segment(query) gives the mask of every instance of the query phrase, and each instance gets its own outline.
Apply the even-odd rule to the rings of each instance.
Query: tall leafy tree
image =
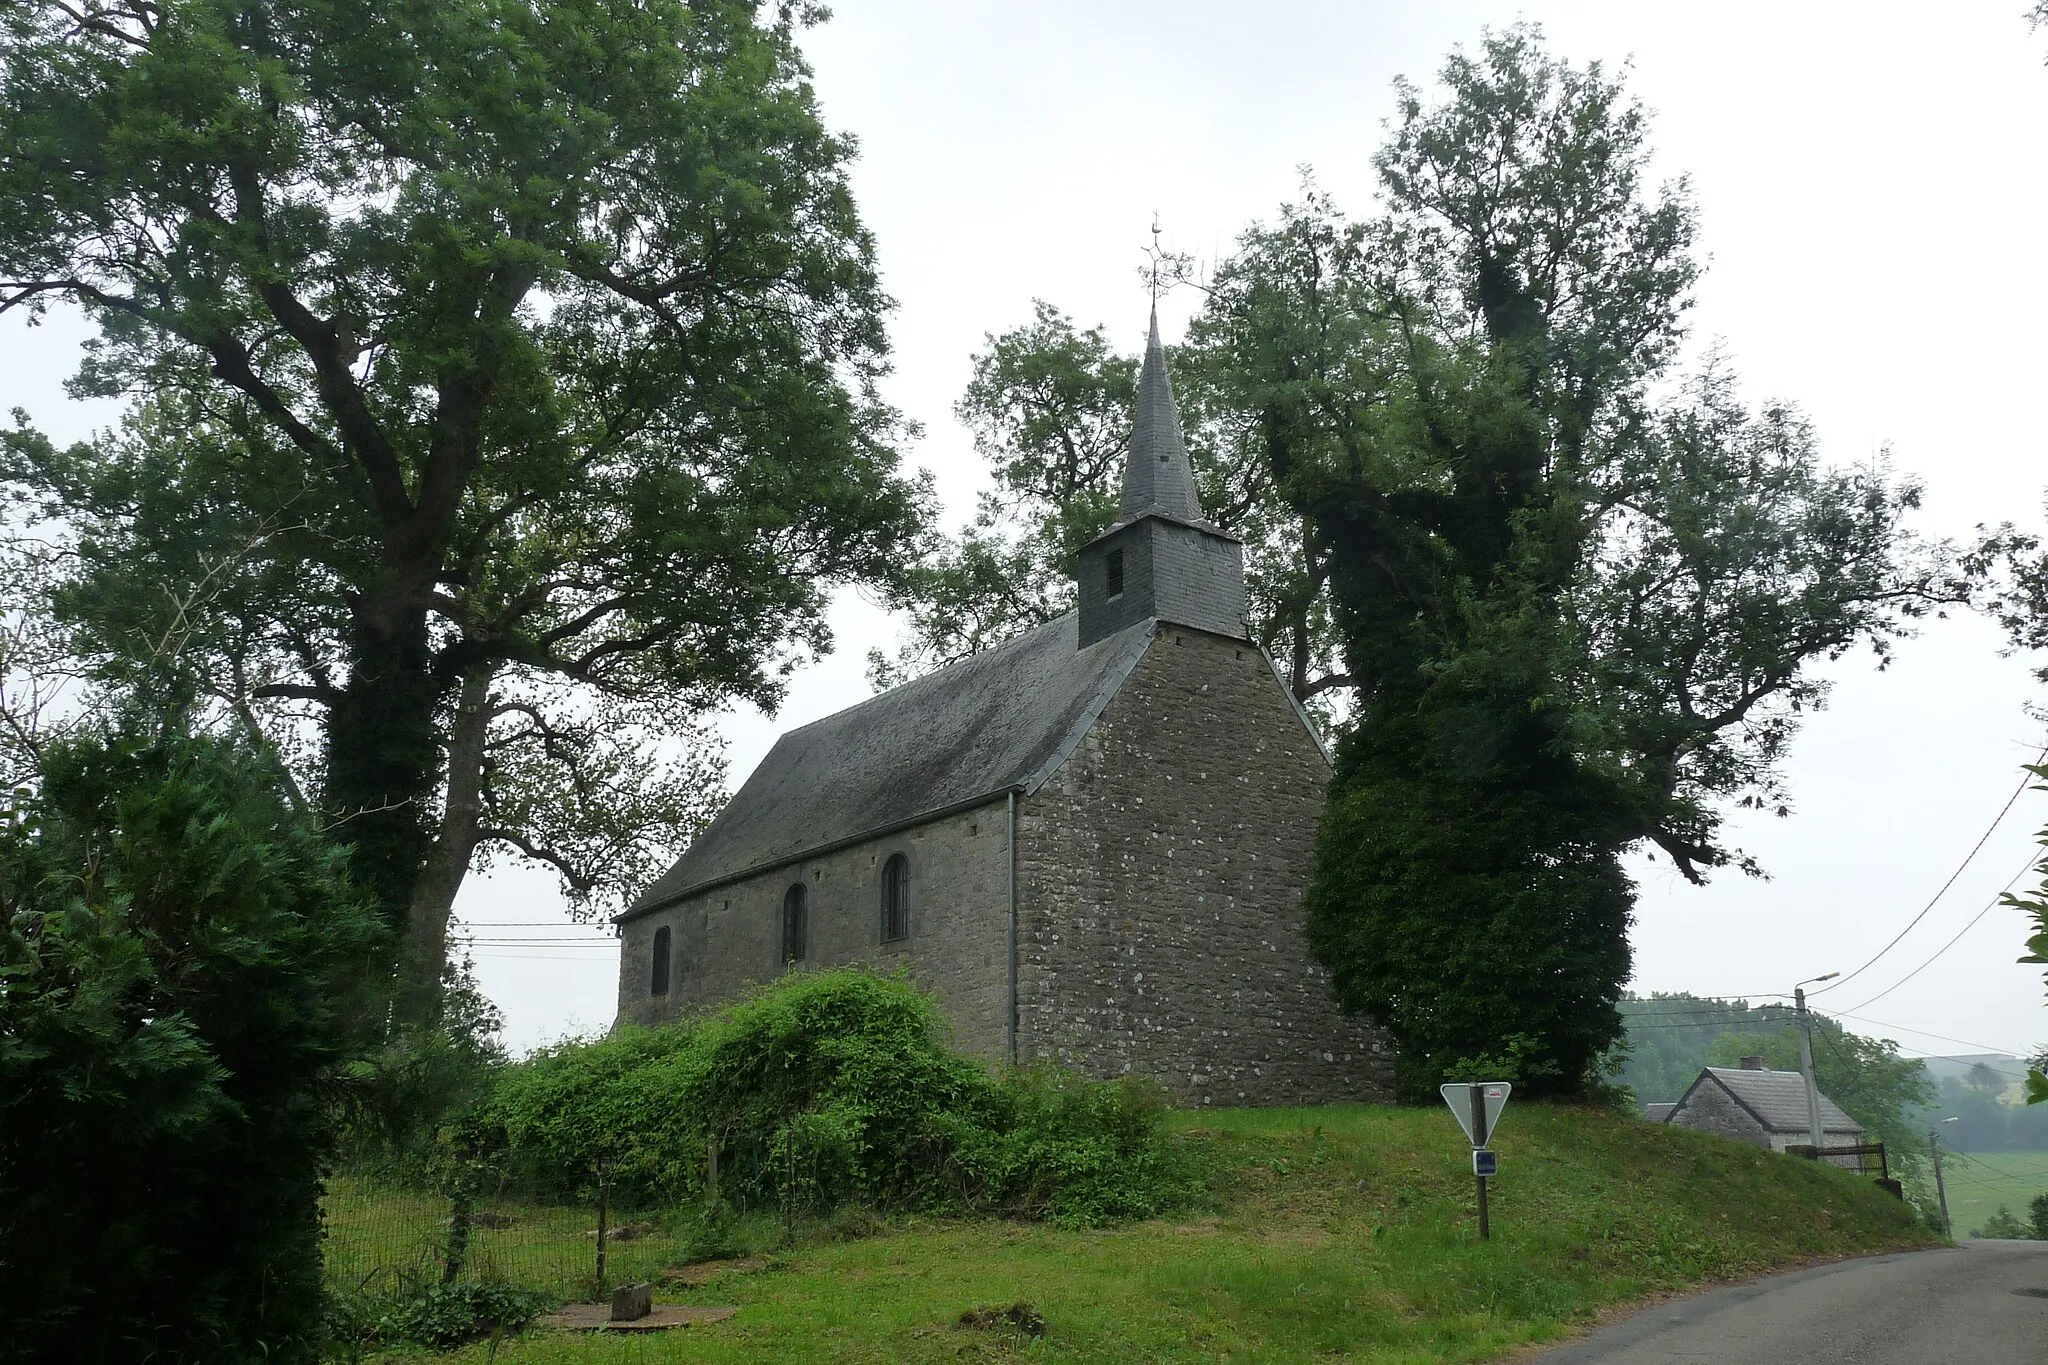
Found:
[[[390,922],[408,926],[416,976],[438,974],[449,906],[467,868],[494,849],[554,865],[574,892],[603,896],[638,874],[650,830],[688,828],[714,779],[687,718],[735,696],[772,704],[793,651],[824,649],[823,594],[834,581],[891,581],[922,516],[923,493],[897,473],[892,415],[875,397],[885,303],[844,173],[852,145],[822,126],[795,38],[806,10],[733,0],[377,2],[366,0],[25,0],[0,19],[0,311],[76,303],[101,326],[78,390],[141,398],[126,426],[106,440],[62,451],[23,428],[9,437],[7,476],[80,534],[78,571],[61,602],[109,673],[168,671],[306,761],[303,774]]]
[[[1617,1036],[1633,896],[1620,856],[1648,842],[1694,880],[1740,856],[1718,836],[1728,801],[1786,807],[1777,767],[1799,716],[1825,698],[1812,664],[1864,645],[1880,653],[1932,603],[1955,595],[1941,552],[1918,545],[1905,526],[1919,494],[1881,468],[1827,470],[1796,411],[1744,408],[1718,359],[1664,399],[1694,281],[1693,214],[1684,183],[1650,183],[1647,115],[1607,73],[1550,58],[1533,27],[1514,27],[1448,60],[1440,103],[1404,85],[1400,118],[1378,160],[1387,214],[1353,223],[1316,192],[1243,237],[1194,329],[1280,496],[1300,511],[1323,562],[1352,705],[1310,898],[1311,934],[1344,999],[1393,1029],[1415,1089],[1476,1059],[1556,1090],[1580,1086]]]
[[[882,687],[953,661],[1053,619],[1072,607],[1074,553],[1114,522],[1135,400],[1138,360],[1113,350],[1102,327],[1082,331],[1060,310],[1037,300],[1032,323],[1000,335],[991,334],[973,360],[970,382],[953,410],[993,475],[993,486],[979,496],[975,518],[956,538],[939,538],[893,598],[910,616],[908,635],[896,656],[870,651],[870,675]]]

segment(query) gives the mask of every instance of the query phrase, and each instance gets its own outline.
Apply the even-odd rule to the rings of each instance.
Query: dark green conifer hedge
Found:
[[[319,1183],[332,1129],[325,1091],[371,1013],[360,994],[377,953],[378,925],[344,879],[338,855],[285,799],[276,765],[239,746],[198,737],[113,733],[48,750],[39,793],[0,810],[0,1330],[0,1360],[203,1362],[314,1361],[322,1348]]]

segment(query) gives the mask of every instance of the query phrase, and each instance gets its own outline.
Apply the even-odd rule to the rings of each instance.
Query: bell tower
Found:
[[[1205,519],[1198,499],[1161,344],[1155,302],[1139,385],[1137,407],[1118,523],[1078,551],[1079,643],[1083,648],[1137,621],[1154,618],[1233,638],[1246,638],[1242,544]]]

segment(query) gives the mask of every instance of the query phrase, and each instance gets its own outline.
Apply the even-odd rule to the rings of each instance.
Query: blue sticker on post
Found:
[[[1489,1177],[1497,1174],[1497,1154],[1492,1150],[1480,1148],[1472,1152],[1474,1174],[1482,1177]]]

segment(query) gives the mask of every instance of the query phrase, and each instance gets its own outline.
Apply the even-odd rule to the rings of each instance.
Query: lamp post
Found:
[[[1831,972],[1795,985],[1795,1004],[1800,1033],[1800,1062],[1806,1093],[1809,1118],[1810,1140],[1816,1160],[1823,1145],[1822,1127],[1812,1055],[1811,1018],[1808,1012],[1803,985],[1831,980],[1838,976],[1839,972]]]
[[[1946,1200],[1937,1128],[1930,1128],[1929,1134],[1931,1155],[1944,1234],[1953,1240],[1953,1229]],[[1939,1121],[1944,1125],[1960,1122],[1959,1116],[1952,1116]]]

